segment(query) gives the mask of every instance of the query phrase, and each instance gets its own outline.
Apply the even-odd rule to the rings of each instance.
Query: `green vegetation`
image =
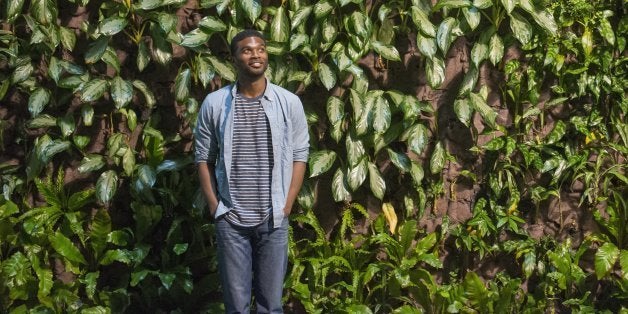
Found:
[[[626,37],[628,26],[624,1],[547,0],[402,0],[380,1],[340,0],[189,0],[7,0],[0,6],[0,313],[90,313],[162,311],[176,313],[215,312],[221,309],[212,230],[198,186],[191,154],[192,130],[201,100],[211,90],[236,78],[228,57],[227,40],[246,26],[265,32],[271,57],[268,75],[272,81],[302,95],[312,136],[308,176],[292,218],[289,272],[286,281],[286,305],[290,312],[327,313],[461,313],[628,312],[628,122]],[[445,204],[458,201],[458,192],[468,192],[468,217],[454,219]],[[562,209],[570,201],[572,212]]]

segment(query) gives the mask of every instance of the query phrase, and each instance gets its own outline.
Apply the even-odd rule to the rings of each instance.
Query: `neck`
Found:
[[[257,78],[253,79],[249,78],[243,76],[243,77],[238,78],[238,92],[244,96],[250,98],[254,98],[259,96],[265,92],[266,86],[266,79],[264,76]]]

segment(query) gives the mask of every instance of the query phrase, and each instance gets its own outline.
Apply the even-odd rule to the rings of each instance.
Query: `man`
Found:
[[[288,217],[303,181],[308,154],[309,142],[307,123],[301,102],[297,96],[286,90],[269,82],[264,74],[268,66],[265,38],[258,31],[246,30],[236,35],[231,42],[231,50],[238,76],[236,83],[209,94],[205,99],[200,110],[195,135],[195,156],[201,187],[216,225],[216,235],[218,247],[218,261],[226,313],[250,313],[251,288],[253,288],[257,313],[282,313],[282,299],[283,281],[287,266]]]

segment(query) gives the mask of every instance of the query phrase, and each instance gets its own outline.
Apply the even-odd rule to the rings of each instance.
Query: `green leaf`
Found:
[[[496,33],[490,38],[488,49],[489,49],[489,60],[494,64],[492,65],[497,65],[502,60],[504,52],[504,45],[502,40],[500,36]]]
[[[464,292],[465,297],[467,297],[470,303],[476,306],[484,304],[484,300],[489,295],[487,289],[482,281],[479,277],[475,272],[468,272],[465,277],[463,282]]]
[[[133,95],[133,87],[132,83],[128,81],[123,79],[119,76],[115,76],[110,82],[111,86],[111,95],[115,105],[116,109],[119,109],[124,107],[131,102]]]
[[[362,184],[365,181],[368,169],[366,158],[363,158],[358,164],[353,167],[349,169],[347,176],[347,181],[349,188],[353,191],[357,190]]]
[[[124,29],[129,21],[124,17],[116,16],[112,16],[102,20],[99,25],[98,31],[102,34],[108,36],[112,36],[118,33]]]
[[[336,82],[336,77],[335,73],[328,65],[324,63],[320,63],[319,65],[318,74],[320,80],[324,87],[328,90],[329,90],[335,86]]]
[[[63,70],[63,66],[62,68],[61,63],[56,57],[52,56],[51,57],[48,66],[48,73],[49,77],[53,79],[57,84],[58,82],[61,74]],[[2,98],[1,96],[0,99]]]
[[[439,57],[435,57],[430,60],[426,60],[426,74],[429,85],[433,88],[438,88],[444,82],[445,76],[445,65],[443,60]]]
[[[189,32],[184,35],[180,44],[181,46],[188,47],[196,47],[200,46],[204,44],[209,40],[210,36],[211,35],[207,33],[199,28],[197,28]]]
[[[152,56],[159,64],[163,65],[167,65],[171,60],[173,51],[171,43],[166,40],[167,35],[160,25],[153,23],[152,22],[150,32],[152,39]]]
[[[351,197],[348,186],[346,182],[344,173],[339,167],[335,173],[333,177],[331,186],[334,199],[337,202],[345,201],[349,201]]]
[[[511,15],[510,23],[510,27],[512,31],[514,36],[521,44],[526,45],[531,41],[533,29],[526,19],[522,16],[512,11]]]
[[[444,55],[446,55],[448,51],[450,46],[454,39],[452,33],[453,29],[457,26],[457,22],[456,18],[448,17],[442,21],[438,28],[436,38],[439,49],[440,48]]]
[[[431,59],[435,57],[437,50],[437,48],[436,39],[432,37],[426,36],[419,32],[417,35],[417,45],[420,52],[429,59]]]
[[[485,9],[492,6],[493,4],[493,0],[474,0],[472,5],[477,8],[480,9]]]
[[[497,114],[485,101],[481,96],[475,93],[470,93],[469,96],[471,106],[482,116],[484,123],[488,125],[494,129],[496,128],[495,119],[496,121]]]
[[[384,133],[390,126],[391,122],[391,112],[389,104],[386,98],[382,97],[377,97],[375,100],[374,105],[371,112],[373,116],[373,128],[376,132],[380,133]]]
[[[203,18],[199,23],[199,28],[206,32],[210,33],[215,32],[221,32],[227,30],[227,26],[226,25],[223,21],[218,18],[208,15]],[[253,2],[255,1],[250,1]]]
[[[411,170],[411,164],[410,160],[407,155],[402,153],[398,153],[393,150],[387,147],[387,151],[390,159],[397,168],[403,173],[407,172]]]
[[[518,0],[501,0],[502,4],[506,10],[506,11],[509,15],[513,10]]]
[[[309,45],[309,39],[308,35],[299,33],[297,34],[293,34],[289,40],[290,44],[290,51],[300,51],[305,47]]]
[[[203,87],[207,87],[210,83],[213,78],[214,78],[215,74],[214,70],[209,60],[205,57],[200,57],[196,59],[197,62],[195,67],[197,76],[200,80],[203,86]]]
[[[115,249],[113,250],[107,250],[103,255],[99,262],[100,265],[109,265],[116,261],[122,263],[129,265],[132,261],[130,252],[126,250],[119,249]]]
[[[173,252],[177,255],[180,255],[186,252],[188,248],[188,243],[177,243],[179,244],[175,244],[173,248]]]
[[[76,35],[73,30],[62,26],[59,26],[59,36],[62,44],[65,49],[70,51],[74,50],[75,45],[76,41]]]
[[[30,62],[30,60],[29,60],[23,64],[18,65],[15,69],[12,75],[11,80],[14,84],[22,82],[28,79],[33,72],[34,71],[34,67],[33,66]]]
[[[156,100],[154,95],[152,92],[144,82],[139,80],[134,80],[132,83],[134,87],[141,91],[143,94],[148,108],[152,108],[156,103]]]
[[[330,96],[327,100],[326,106],[326,110],[327,114],[330,124],[335,125],[341,122],[345,114],[344,109],[345,104],[341,99],[335,96]]]
[[[92,64],[97,62],[101,59],[105,52],[108,46],[108,41],[110,37],[103,35],[96,40],[90,43],[84,57],[87,64]]]
[[[57,118],[57,125],[60,127],[62,136],[65,138],[72,134],[75,131],[76,127],[74,118],[71,112],[62,117]]]
[[[187,68],[179,72],[179,73],[175,79],[175,98],[178,102],[183,103],[189,96],[190,87],[191,83],[191,69]]]
[[[80,280],[81,282],[85,284],[85,288],[87,297],[91,300],[94,300],[94,296],[96,292],[98,277],[99,279],[100,272],[96,271],[97,272],[93,272],[87,273],[84,277],[84,279]],[[108,313],[107,311],[101,312],[103,311],[95,313]],[[85,313],[85,310],[81,310],[81,314]],[[96,308],[92,308],[90,309],[94,309]]]
[[[38,115],[42,112],[44,108],[50,101],[50,92],[44,88],[40,87],[34,90],[29,98],[28,103],[28,109],[32,116],[34,117]]]
[[[472,7],[466,8],[466,7],[462,9],[463,13],[467,22],[472,30],[475,30],[479,24],[481,20],[481,15],[479,11],[476,7]]]
[[[277,42],[285,42],[289,40],[290,34],[290,26],[288,18],[286,15],[284,7],[280,6],[277,10],[273,19],[270,26],[270,40]]]
[[[375,51],[386,59],[396,61],[401,61],[399,53],[395,47],[391,45],[387,45],[378,41],[374,41],[370,43],[372,47]]]
[[[0,218],[6,218],[10,216],[19,212],[19,209],[17,205],[13,202],[9,200],[6,200],[4,204],[0,205]]]
[[[145,42],[141,41],[138,46],[138,52],[136,62],[137,67],[140,72],[144,70],[150,61],[150,53],[148,48]]]
[[[415,25],[418,27],[420,32],[425,35],[432,38],[436,37],[436,28],[429,19],[427,14],[430,13],[424,11],[420,8],[416,6],[412,6],[411,11],[411,15]]]
[[[103,96],[109,86],[107,80],[101,79],[93,79],[84,84],[81,90],[81,100],[84,102],[89,102],[97,100]]]
[[[52,270],[38,267],[36,267],[35,272],[39,281],[38,284],[38,290],[37,295],[40,300],[45,298],[49,296],[54,283]]]
[[[239,0],[239,2],[238,2],[242,8],[245,14],[251,23],[255,23],[257,19],[260,15],[262,11],[262,5],[260,0]]]
[[[350,133],[346,138],[346,142],[347,158],[350,166],[355,166],[359,161],[365,157],[366,152],[363,144],[361,140],[355,139]]]
[[[370,188],[373,193],[378,199],[383,200],[384,194],[386,189],[386,185],[384,180],[376,165],[372,162],[368,162],[368,168],[369,182]]]
[[[27,125],[30,128],[39,128],[55,126],[57,125],[57,119],[47,114],[41,114],[29,121]]]
[[[471,57],[472,61],[476,68],[480,68],[480,63],[488,57],[488,47],[487,43],[481,41],[477,41],[473,46],[471,53]]]
[[[158,276],[161,282],[163,287],[167,289],[165,290],[170,290],[171,287],[176,277],[176,275],[171,273],[165,274],[167,273],[159,273]]]
[[[459,96],[465,96],[467,95],[474,90],[479,76],[478,69],[475,65],[470,65],[467,72],[464,77],[460,89],[458,93]],[[455,107],[455,102],[454,105],[454,110],[456,110]],[[460,116],[457,117],[460,119]]]
[[[24,2],[24,0],[16,0],[12,1],[7,1],[6,6],[6,14],[5,14],[8,23],[12,24],[13,22],[19,15],[21,13]]]
[[[208,58],[210,62],[216,71],[216,73],[226,80],[234,82],[236,81],[236,72],[232,65],[228,63],[226,63],[220,60],[213,56],[208,56]]]
[[[89,232],[92,248],[98,257],[104,250],[106,246],[108,234],[111,232],[112,226],[111,218],[107,210],[101,207],[95,214],[90,225],[90,234]]]
[[[471,2],[468,0],[439,0],[432,10],[434,12],[441,10],[442,8],[446,8],[450,9],[455,8],[465,8],[471,6]]]
[[[56,231],[55,233],[48,236],[51,245],[55,251],[65,258],[71,261],[83,264],[87,264],[87,262],[79,250],[69,238],[59,231]]]
[[[430,170],[432,174],[437,174],[441,173],[441,172],[444,167],[444,166],[446,159],[446,152],[444,147],[441,141],[437,142],[437,143],[433,152],[430,159]]]
[[[426,126],[420,123],[416,123],[406,130],[402,136],[402,139],[406,139],[408,147],[411,151],[418,155],[422,155],[426,146],[427,146],[429,139],[429,132]]]
[[[291,19],[291,30],[293,30],[299,26],[304,25],[311,13],[313,8],[310,4],[306,6],[301,6],[294,14]]]
[[[86,126],[91,126],[93,121],[94,111],[93,107],[89,104],[86,104],[81,107],[81,115],[83,119],[83,124]]]
[[[310,154],[308,163],[309,167],[310,177],[314,177],[326,172],[330,169],[334,162],[336,158],[336,152],[329,150],[321,150]]]
[[[550,12],[537,10],[531,0],[519,0],[519,6],[531,14],[537,24],[546,30],[550,34],[555,34],[558,30],[558,28],[551,13]]]
[[[118,187],[118,177],[114,170],[109,170],[102,173],[97,181],[96,186],[96,195],[98,200],[102,203],[106,204],[110,202],[115,194]]]
[[[331,0],[324,0],[322,1],[317,1],[315,5],[313,10],[315,15],[315,18],[318,20],[322,19],[326,17],[333,11],[334,7]]]
[[[35,20],[41,24],[46,25],[53,24],[51,23],[56,23],[57,15],[57,8],[56,3],[54,3],[50,0],[32,0],[30,4],[30,11],[31,15]]]
[[[421,186],[421,183],[424,177],[424,171],[422,167],[418,162],[412,161],[411,164],[411,168],[410,173],[413,180],[416,186]]]
[[[566,131],[566,125],[562,120],[558,120],[560,121],[557,121],[554,127],[550,133],[546,136],[545,143],[549,144],[553,144],[559,141],[565,135]]]
[[[621,250],[619,258],[619,261],[622,272],[622,277],[624,280],[628,280],[628,250]],[[2,216],[0,213],[0,217]]]
[[[583,47],[583,50],[588,57],[592,52],[594,39],[593,41],[593,35],[590,29],[589,28],[585,28],[581,38],[581,43]]]
[[[150,10],[154,9],[158,7],[162,4],[162,0],[140,0],[139,5],[140,8],[144,10]]]
[[[599,24],[598,29],[600,33],[604,38],[611,46],[615,44],[615,35],[613,31],[612,27],[609,21],[605,18],[601,18],[599,22]]]
[[[600,246],[596,252],[594,261],[595,267],[595,272],[598,279],[604,278],[613,268],[618,259],[620,254],[620,251],[613,243],[607,242]]]

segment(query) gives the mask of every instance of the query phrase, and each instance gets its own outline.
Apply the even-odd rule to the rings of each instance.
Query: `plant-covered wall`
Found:
[[[291,219],[290,265],[285,285],[286,311],[299,313],[544,312],[628,311],[628,121],[626,40],[628,21],[623,0],[394,0],[390,1],[330,0],[2,0],[0,8],[0,313],[216,312],[221,310],[213,231],[198,185],[192,158],[192,133],[200,103],[206,94],[236,79],[228,51],[229,38],[244,28],[256,28],[266,35],[271,56],[268,79],[299,94],[307,112],[311,142],[308,176]]]

